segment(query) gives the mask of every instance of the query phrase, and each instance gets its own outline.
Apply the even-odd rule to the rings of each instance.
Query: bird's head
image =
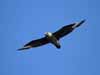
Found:
[[[50,36],[48,37],[52,36],[52,33],[51,32],[47,32],[46,31],[45,36]]]

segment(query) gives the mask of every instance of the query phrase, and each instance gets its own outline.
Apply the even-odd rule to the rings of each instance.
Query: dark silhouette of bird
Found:
[[[22,50],[29,49],[34,47],[38,47],[46,44],[51,43],[57,48],[60,49],[61,47],[60,43],[59,42],[60,39],[66,35],[70,33],[75,29],[85,22],[85,20],[83,20],[77,23],[74,23],[67,25],[63,27],[57,31],[53,33],[49,32],[47,32],[45,33],[45,37],[39,39],[33,40],[26,44],[25,44],[23,48],[18,49],[18,50]]]

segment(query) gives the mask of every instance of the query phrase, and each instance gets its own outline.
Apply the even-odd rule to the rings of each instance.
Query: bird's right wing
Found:
[[[52,34],[58,39],[58,40],[62,37],[66,35],[71,32],[72,32],[73,28],[71,27],[76,24],[74,22],[73,24],[67,25],[63,27],[57,31]]]
[[[84,20],[81,21],[77,23],[70,24],[63,27],[59,30],[52,34],[58,39],[58,40],[64,36],[68,34],[73,31],[73,29],[77,28],[78,27],[86,21]]]
[[[29,49],[29,48],[41,46],[46,44],[49,43],[49,42],[46,37],[41,38],[36,40],[33,40],[28,43],[23,46],[25,47],[18,49],[20,50]]]

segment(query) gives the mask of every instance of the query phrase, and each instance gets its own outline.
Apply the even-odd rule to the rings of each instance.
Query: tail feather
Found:
[[[56,48],[60,49],[61,47],[60,43],[59,42],[58,40],[56,43],[52,43]]]
[[[59,45],[57,46],[55,47],[59,49],[62,47]]]

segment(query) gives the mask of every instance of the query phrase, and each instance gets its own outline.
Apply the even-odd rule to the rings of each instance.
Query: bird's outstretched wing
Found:
[[[29,48],[41,46],[46,44],[49,43],[49,42],[46,37],[41,38],[36,40],[33,40],[26,44],[25,44],[23,48],[17,49],[20,50],[29,49]]]
[[[53,33],[53,34],[58,40],[69,33],[72,32],[73,29],[72,26],[75,25],[74,23],[63,27],[59,30]]]
[[[70,24],[63,27],[59,30],[53,33],[53,34],[58,40],[68,34],[74,30],[72,29],[76,29],[75,28],[80,26],[81,24],[85,22],[85,20],[80,21],[82,22]]]

